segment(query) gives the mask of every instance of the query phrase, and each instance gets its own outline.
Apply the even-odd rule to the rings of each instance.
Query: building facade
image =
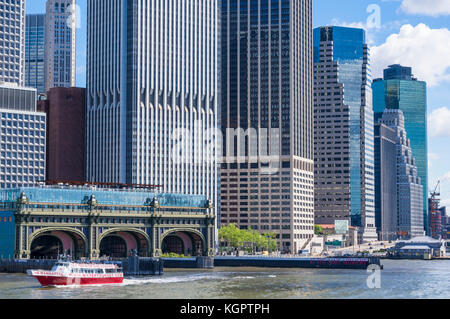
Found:
[[[0,85],[0,188],[9,188],[31,186],[41,181],[45,180],[46,142],[46,115],[36,111],[36,90],[34,89],[16,87],[12,86]]]
[[[358,227],[360,236],[360,242],[377,240],[375,217],[374,144],[374,125],[373,120],[370,63],[370,52],[365,40],[365,31],[361,29],[338,27],[322,27],[314,30],[314,72],[315,78],[314,95],[315,193],[315,215],[317,224],[332,224],[337,220],[348,220],[351,226]]]
[[[45,55],[46,59],[45,66],[45,90],[55,87],[74,87],[76,82],[76,11],[75,0],[47,0],[46,4],[45,39]]]
[[[402,65],[393,65],[384,71],[384,79],[376,79],[372,85],[373,91],[373,106],[376,119],[380,117],[385,109],[397,109],[402,110],[405,118],[405,125],[406,133],[411,143],[412,152],[416,161],[418,172],[423,188],[423,212],[424,228],[429,235],[428,193],[428,151],[427,128],[427,93],[426,82],[420,81],[413,77],[411,68],[400,66]]]
[[[43,186],[0,190],[0,255],[13,257],[20,259],[58,258],[62,254],[70,255],[75,259],[83,258],[96,259],[102,257],[125,258],[135,252],[142,257],[155,257],[171,252],[195,256],[207,256],[214,253],[214,236],[215,218],[214,209],[204,196],[194,196],[175,194],[157,194],[151,191],[142,189],[111,189],[94,186]]]
[[[424,235],[424,231],[422,214],[423,210],[422,200],[423,194],[423,188],[416,164],[410,141],[407,136],[405,128],[405,119],[401,110],[385,110],[378,122],[387,126],[396,131],[396,150],[397,180],[396,184],[397,188],[397,231],[398,237],[405,238],[410,238]]]
[[[25,81],[25,0],[0,0],[0,24],[2,27],[0,30],[0,82],[9,83],[14,83],[24,87]]]
[[[85,145],[86,133],[86,90],[83,88],[60,88],[51,88],[47,93],[46,100],[38,101],[37,111],[46,113],[47,117],[47,133],[46,178],[47,181],[73,181],[80,182],[85,181],[85,175],[86,149]]]
[[[198,4],[192,1],[176,1],[169,6],[167,2],[143,1],[104,1],[88,0],[87,103],[87,181],[161,185],[164,192],[200,195],[205,195],[217,205],[219,170],[216,152],[215,130],[218,126],[219,89],[218,84],[218,62],[219,47],[218,42],[219,10],[217,1],[208,0]]]
[[[26,87],[31,87],[36,89],[38,94],[46,94],[45,85],[45,14],[31,14],[26,16],[25,48],[25,83]]]
[[[280,250],[296,253],[306,248],[314,236],[314,198],[313,141],[312,4],[312,0],[245,1],[227,0],[222,2],[221,59],[222,130],[224,141],[221,175],[221,224],[234,224],[243,229],[253,229],[263,233],[271,232],[277,234]]]
[[[397,140],[398,136],[396,130],[384,124],[378,123],[375,126],[375,208],[377,232],[381,241],[389,241],[397,239],[398,227],[398,206],[397,177]]]

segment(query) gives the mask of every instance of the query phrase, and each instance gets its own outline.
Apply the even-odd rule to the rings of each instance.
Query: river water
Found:
[[[366,298],[370,299],[433,298],[450,298],[450,260],[433,261],[383,260],[384,269],[380,276],[381,288],[370,289],[367,284],[370,274],[364,270],[281,269],[229,268],[218,268],[210,271],[200,270],[166,270],[164,276],[158,277],[126,278],[123,285],[61,288],[41,288],[36,280],[25,275],[0,274],[0,299],[218,299],[316,299],[320,298],[343,299]]]

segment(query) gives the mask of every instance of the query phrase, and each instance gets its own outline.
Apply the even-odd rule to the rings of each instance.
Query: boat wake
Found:
[[[191,282],[203,280],[223,280],[227,278],[225,276],[206,274],[199,274],[197,275],[176,276],[170,277],[163,277],[141,278],[133,277],[125,278],[122,285],[136,285],[157,284],[176,283]]]

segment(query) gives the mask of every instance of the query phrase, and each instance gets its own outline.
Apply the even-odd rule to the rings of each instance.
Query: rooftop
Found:
[[[162,207],[190,207],[197,208],[206,206],[207,200],[206,196],[198,195],[174,194],[163,194],[152,191],[145,190],[101,189],[95,186],[86,187],[49,186],[34,187],[10,189],[0,189],[0,202],[7,203],[16,202],[23,192],[31,203],[66,204],[87,204],[93,194],[99,205],[113,205],[118,206],[122,205],[131,206],[142,206],[156,198]]]

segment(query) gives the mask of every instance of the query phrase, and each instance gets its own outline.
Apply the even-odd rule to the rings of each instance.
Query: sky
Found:
[[[399,63],[405,66],[412,66],[414,75],[419,79],[428,83],[429,184],[431,192],[435,188],[437,181],[441,180],[441,191],[442,205],[450,205],[450,135],[450,0],[314,0],[314,27],[329,25],[334,25],[365,28],[367,32],[367,39],[372,55],[372,70],[374,78],[382,77],[382,70],[389,65]],[[80,27],[77,31],[77,86],[85,87],[86,37],[86,0],[77,0],[80,10]],[[27,5],[27,13],[45,13],[45,0],[28,0]]]

